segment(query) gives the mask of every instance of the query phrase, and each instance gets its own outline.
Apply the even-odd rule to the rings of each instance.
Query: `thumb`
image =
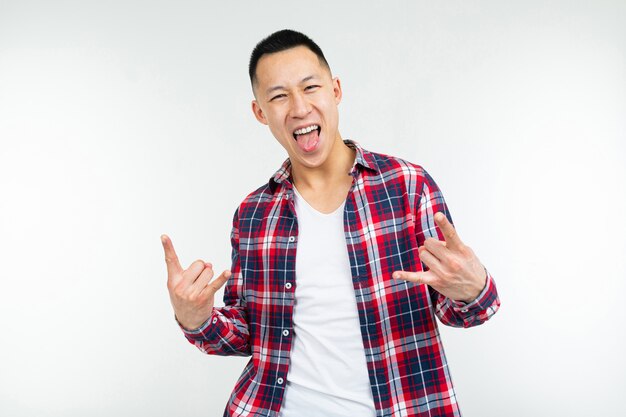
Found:
[[[401,279],[407,281],[423,284],[429,285],[433,280],[432,274],[430,271],[424,272],[397,271],[394,271],[392,277],[395,279]]]

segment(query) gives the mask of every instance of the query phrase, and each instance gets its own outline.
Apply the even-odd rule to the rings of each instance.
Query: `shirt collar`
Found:
[[[364,149],[355,141],[347,139],[343,141],[347,146],[355,150],[356,154],[355,161],[351,170],[350,174],[360,167],[368,169],[378,173],[379,168],[372,153]],[[271,178],[269,182],[269,185],[273,192],[276,185],[281,183],[290,179],[291,175],[291,170],[292,166],[289,158],[287,158]]]

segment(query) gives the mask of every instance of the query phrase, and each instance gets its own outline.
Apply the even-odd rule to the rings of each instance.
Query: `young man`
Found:
[[[442,194],[424,168],[393,157],[367,151],[353,141],[343,140],[338,130],[338,105],[342,97],[341,82],[333,76],[320,48],[304,34],[286,30],[274,33],[259,43],[252,53],[249,70],[255,99],[251,106],[256,119],[267,126],[290,156],[268,182],[245,198],[234,215],[232,235],[232,269],[213,279],[212,265],[199,260],[183,271],[169,237],[162,236],[168,270],[168,288],[177,319],[187,339],[205,353],[223,355],[252,355],[226,406],[225,416],[319,417],[346,416],[460,416],[435,317],[447,325],[468,327],[482,324],[496,312],[500,304],[494,282],[471,249],[462,243],[452,226]],[[214,307],[214,293],[226,282],[223,308]]]

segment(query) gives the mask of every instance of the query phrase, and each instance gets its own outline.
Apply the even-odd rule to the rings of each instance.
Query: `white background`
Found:
[[[355,139],[368,149],[403,157],[424,166],[442,187],[461,237],[475,250],[496,278],[503,305],[488,324],[469,330],[441,328],[451,370],[464,416],[622,416],[626,371],[623,354],[626,233],[626,1],[408,1],[375,2],[351,1],[179,2],[0,1],[0,416],[219,416],[246,359],[205,356],[185,341],[174,321],[166,289],[166,275],[159,235],[169,233],[185,266],[200,257],[222,269],[230,267],[229,231],[232,214],[242,197],[268,179],[286,155],[267,129],[253,119],[247,65],[250,50],[263,36],[286,27],[304,31],[320,44],[344,89],[340,126],[343,137]]]

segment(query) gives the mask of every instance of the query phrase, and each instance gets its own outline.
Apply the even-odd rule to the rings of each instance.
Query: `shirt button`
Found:
[[[463,313],[467,313],[468,311],[468,309],[464,308],[465,309],[461,309],[462,314]]]
[[[288,282],[288,283],[285,284],[285,288],[287,289],[291,289],[292,288],[292,284]]]
[[[283,378],[278,378],[277,381],[278,384],[281,385],[282,385],[284,381]]]
[[[216,316],[214,319],[213,317],[212,323],[215,324],[216,324],[218,320]]]
[[[295,236],[289,236],[288,240],[291,244],[292,243],[295,241]]]
[[[284,335],[282,336],[286,336],[285,337],[289,335],[289,330],[285,329],[286,330],[283,330],[282,334]]]

